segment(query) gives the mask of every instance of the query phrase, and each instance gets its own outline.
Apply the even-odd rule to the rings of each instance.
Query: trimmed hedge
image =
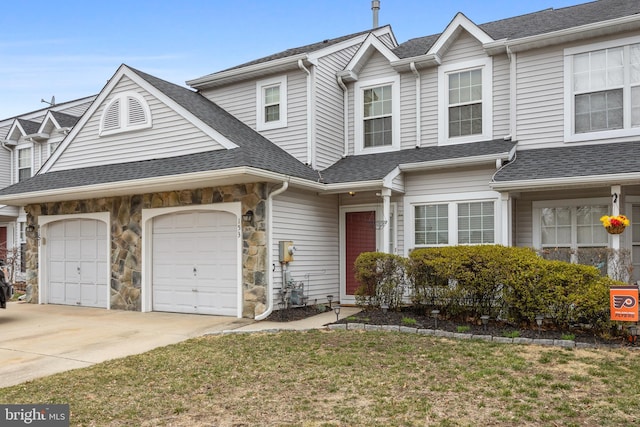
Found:
[[[518,323],[535,324],[535,315],[542,314],[557,326],[563,328],[576,323],[587,324],[599,329],[609,326],[609,286],[625,284],[602,276],[596,267],[542,259],[532,248],[506,247],[498,245],[481,245],[477,246],[458,246],[415,249],[408,259],[393,255],[374,252],[361,254],[356,261],[356,278],[362,285],[358,292],[358,303],[378,306],[385,301],[391,309],[399,307],[406,287],[413,305],[426,311],[433,309],[439,309],[448,316],[478,318],[485,315]]]

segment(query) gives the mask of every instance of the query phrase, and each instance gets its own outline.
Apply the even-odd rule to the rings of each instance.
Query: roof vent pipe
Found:
[[[377,28],[379,24],[378,23],[378,15],[380,8],[380,0],[372,0],[372,4],[371,8],[373,13],[373,28]]]

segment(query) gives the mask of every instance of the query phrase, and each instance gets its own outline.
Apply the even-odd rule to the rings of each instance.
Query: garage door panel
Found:
[[[210,211],[197,211],[166,215],[154,218],[152,251],[153,255],[153,310],[208,314],[237,315],[238,276],[237,272],[238,264],[237,217],[229,213]]]
[[[109,258],[107,242],[107,229],[105,223],[94,219],[71,219],[56,222],[49,224],[47,230],[48,302],[53,303],[71,305],[82,305],[106,308],[108,304],[108,272]]]

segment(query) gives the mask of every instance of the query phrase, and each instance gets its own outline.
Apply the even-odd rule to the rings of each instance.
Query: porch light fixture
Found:
[[[247,223],[251,223],[253,219],[254,214],[252,210],[249,210],[244,214],[242,216],[243,221]]]
[[[339,319],[339,315],[341,308],[342,307],[338,304],[336,304],[333,309],[336,316],[336,321],[337,323]]]
[[[35,225],[31,224],[30,224],[25,227],[25,232],[26,236],[32,238],[39,239],[39,234]]]
[[[486,332],[487,328],[487,326],[490,316],[486,315],[483,315],[480,317],[481,319],[484,331]]]

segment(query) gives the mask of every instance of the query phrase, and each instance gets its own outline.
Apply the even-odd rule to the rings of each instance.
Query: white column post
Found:
[[[390,223],[390,205],[391,189],[385,188],[381,190],[382,203],[382,221],[386,221],[382,227],[381,246],[381,252],[387,253],[389,252],[390,238],[390,232],[391,228]]]
[[[621,185],[612,185],[611,188],[611,199],[612,203],[611,210],[611,215],[616,216],[620,214],[621,194]],[[612,234],[612,240],[611,249],[618,251],[621,249],[620,234]]]
[[[500,243],[505,246],[513,246],[512,233],[512,225],[513,221],[512,214],[513,214],[512,207],[512,200],[510,192],[501,193],[500,203],[501,217],[501,237],[500,242],[495,243]]]

